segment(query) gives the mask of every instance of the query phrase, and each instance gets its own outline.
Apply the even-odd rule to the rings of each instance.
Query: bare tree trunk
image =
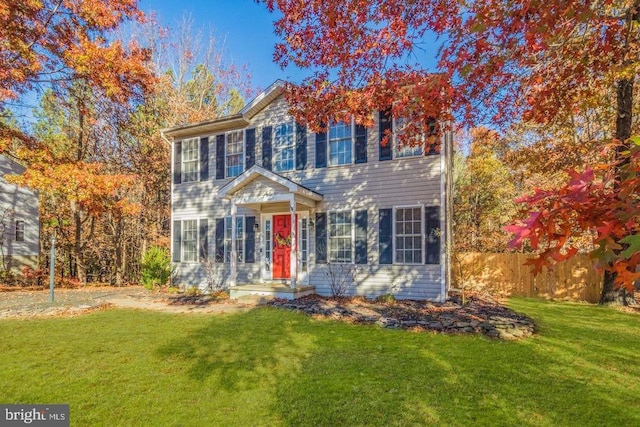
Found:
[[[74,212],[74,245],[73,256],[77,278],[81,284],[86,285],[87,281],[86,264],[85,266],[84,257],[82,229],[82,223],[81,212],[77,208]]]
[[[621,152],[629,149],[627,140],[631,137],[632,121],[633,95],[634,77],[618,80],[616,89],[617,101],[617,110],[615,138],[625,145],[617,148],[616,157],[620,156]],[[624,288],[618,289],[615,284],[616,273],[605,271],[603,282],[603,286],[600,300],[600,304],[617,303],[625,305],[634,304],[633,295],[628,294]]]

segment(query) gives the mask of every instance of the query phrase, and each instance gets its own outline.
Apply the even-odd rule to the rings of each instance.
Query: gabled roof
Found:
[[[289,193],[305,197],[314,201],[322,201],[324,197],[320,194],[276,173],[267,170],[259,166],[255,165],[221,188],[218,192],[218,196],[222,198],[229,199],[250,183],[259,177],[263,177],[281,186],[286,187]]]
[[[275,82],[249,102],[243,108],[239,113],[201,122],[162,129],[161,134],[166,137],[177,139],[182,138],[186,138],[219,131],[243,127],[247,126],[253,117],[283,93],[285,82],[281,80],[276,80]]]

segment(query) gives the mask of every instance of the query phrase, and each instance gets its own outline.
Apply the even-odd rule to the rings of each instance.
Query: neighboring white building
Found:
[[[278,81],[244,107],[241,113],[208,121],[163,130],[163,134],[172,144],[172,255],[176,268],[175,284],[206,288],[211,265],[215,262],[216,272],[236,296],[244,290],[267,294],[259,285],[284,285],[296,291],[275,294],[290,298],[314,291],[322,295],[331,295],[331,275],[349,275],[348,293],[372,297],[391,293],[397,298],[444,300],[447,293],[448,262],[445,248],[448,234],[447,217],[451,139],[449,131],[444,133],[440,152],[424,153],[422,148],[398,150],[393,142],[383,146],[380,142],[385,129],[393,130],[395,120],[382,113],[376,114],[374,127],[366,128],[353,124],[332,124],[326,133],[314,134],[292,120],[283,94],[283,82]]]
[[[8,183],[5,178],[6,175],[18,175],[24,173],[25,168],[4,155],[0,155],[0,270],[12,270],[19,273],[24,265],[37,269],[40,249],[40,225],[38,196],[36,192],[17,185]]]

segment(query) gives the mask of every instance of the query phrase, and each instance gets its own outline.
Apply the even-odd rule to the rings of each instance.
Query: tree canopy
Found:
[[[274,24],[283,41],[276,46],[274,59],[284,67],[290,63],[313,70],[313,75],[288,91],[296,115],[311,122],[352,114],[364,122],[371,111],[393,104],[393,112],[425,123],[435,115],[446,122],[450,110],[462,123],[471,124],[489,121],[499,127],[519,121],[553,126],[569,121],[577,113],[583,117],[594,111],[614,110],[610,125],[617,147],[599,168],[613,171],[612,175],[582,175],[583,171],[572,171],[570,183],[550,193],[537,193],[534,199],[522,198],[531,213],[530,220],[520,223],[514,244],[535,235],[550,251],[542,250],[538,265],[550,265],[574,253],[566,245],[568,232],[602,229],[602,220],[584,214],[597,211],[596,204],[608,200],[620,208],[606,218],[616,222],[616,234],[593,233],[595,247],[605,245],[607,257],[601,258],[607,272],[603,294],[611,292],[613,279],[628,287],[635,276],[635,258],[627,256],[631,238],[639,233],[638,189],[628,175],[633,168],[634,157],[628,155],[633,121],[633,85],[640,66],[640,4],[637,0],[571,1],[441,0],[351,0],[331,1],[263,0],[271,11],[277,9],[283,14]],[[606,183],[598,197],[582,200],[595,205],[584,210],[563,196],[563,191],[577,191],[575,180]],[[436,70],[427,70],[412,58],[428,33],[438,35],[441,44],[433,52],[439,62]],[[541,201],[566,210],[562,221],[556,221],[550,209],[542,209]],[[616,197],[605,198],[605,191],[611,191]]]

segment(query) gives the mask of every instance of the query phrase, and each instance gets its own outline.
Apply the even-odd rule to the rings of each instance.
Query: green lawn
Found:
[[[640,316],[587,305],[548,303],[531,300],[512,300],[511,306],[535,319],[540,329],[538,336],[521,342],[506,342],[468,336],[448,336],[390,330],[309,319],[303,315],[264,307],[244,314],[214,317],[119,310],[97,312],[74,318],[0,321],[0,403],[70,403],[72,425],[122,425],[126,426],[217,425],[428,425],[616,425],[640,425]]]

